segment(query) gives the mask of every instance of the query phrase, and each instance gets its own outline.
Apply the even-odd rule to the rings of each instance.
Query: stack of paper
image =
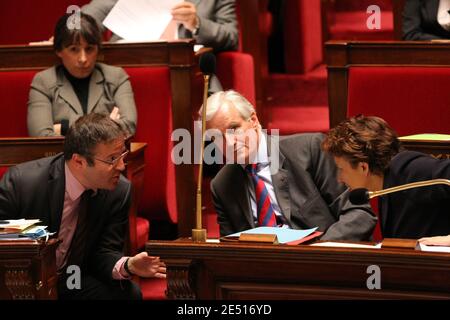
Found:
[[[3,221],[0,225],[0,240],[12,240],[28,238],[29,239],[36,239],[53,235],[46,230],[47,226],[37,226],[35,225],[42,221],[38,219],[20,219],[18,220],[7,220]]]

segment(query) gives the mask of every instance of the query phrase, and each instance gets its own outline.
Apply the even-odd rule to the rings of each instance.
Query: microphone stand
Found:
[[[204,139],[206,124],[207,93],[208,95],[209,81],[210,75],[206,74],[204,76],[204,89],[202,115],[201,139],[200,158],[197,186],[196,201],[196,228],[192,230],[192,240],[195,242],[206,242],[206,229],[202,229],[202,191],[203,169],[204,145]]]
[[[446,179],[431,179],[433,180],[428,180],[410,183],[408,184],[397,186],[382,190],[376,191],[368,191],[368,195],[369,199],[388,194],[413,188],[427,186],[435,185],[440,184],[444,184],[450,186],[450,180]]]

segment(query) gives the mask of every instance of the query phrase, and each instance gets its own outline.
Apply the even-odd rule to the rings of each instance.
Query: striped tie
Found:
[[[277,226],[275,213],[273,207],[271,203],[269,194],[264,182],[261,178],[257,176],[257,164],[251,164],[246,166],[246,170],[249,174],[254,184],[255,188],[255,193],[257,206],[258,226],[264,226],[275,227]]]

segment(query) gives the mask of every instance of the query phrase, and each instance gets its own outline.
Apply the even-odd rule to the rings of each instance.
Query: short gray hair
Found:
[[[244,120],[248,120],[251,116],[253,112],[256,112],[252,104],[244,97],[239,93],[233,90],[228,90],[226,91],[220,91],[215,93],[209,97],[207,101],[206,120],[207,121],[211,120],[218,110],[226,103],[233,105],[238,111]],[[203,105],[199,111],[200,120],[202,116]]]

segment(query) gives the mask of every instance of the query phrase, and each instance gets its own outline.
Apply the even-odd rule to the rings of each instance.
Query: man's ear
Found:
[[[258,118],[256,114],[256,112],[252,112],[252,114],[250,116],[249,120],[252,124],[252,127],[256,128],[259,124],[259,122]]]
[[[360,167],[363,173],[367,176],[369,175],[370,171],[370,167],[368,163],[366,162],[360,162]]]
[[[81,154],[74,153],[72,156],[71,160],[73,164],[76,168],[82,168],[88,165],[86,158],[80,155]]]
[[[56,55],[60,58],[61,58],[61,51],[55,51]]]

